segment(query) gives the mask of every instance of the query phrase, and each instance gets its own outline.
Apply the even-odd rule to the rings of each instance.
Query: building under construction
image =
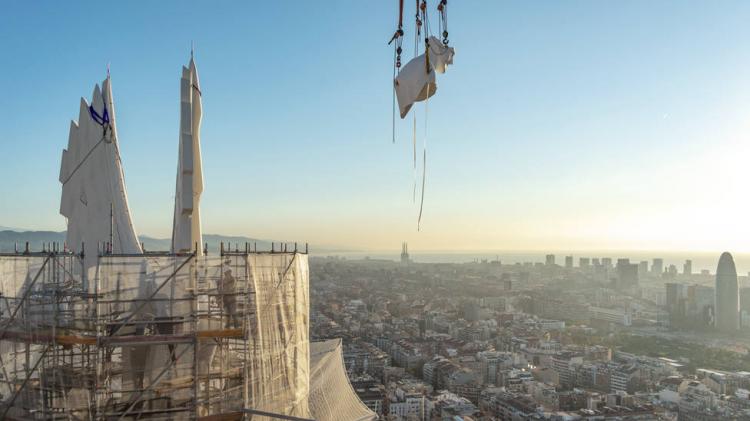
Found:
[[[346,378],[339,343],[309,344],[308,254],[291,249],[276,251],[223,250],[216,256],[199,256],[195,253],[100,254],[92,278],[84,277],[82,256],[53,247],[41,252],[22,251],[0,255],[0,327],[0,393],[2,397],[0,419],[77,420],[130,419],[194,419],[217,420],[242,419],[373,419],[374,415],[358,400]]]
[[[145,252],[138,239],[129,209],[120,154],[110,76],[95,89],[90,103],[82,98],[78,120],[71,123],[68,147],[63,153],[60,175],[62,194],[60,211],[67,221],[66,245],[50,244],[35,252],[27,247],[0,255],[0,420],[106,420],[129,419],[169,420],[184,419],[220,420],[371,420],[377,417],[357,397],[346,377],[339,341],[309,342],[309,281],[307,247],[303,251],[286,244],[262,252],[249,245],[224,248],[212,256],[201,245],[200,197],[203,187],[199,138],[202,106],[196,66],[193,60],[182,69],[179,155],[171,251]]]

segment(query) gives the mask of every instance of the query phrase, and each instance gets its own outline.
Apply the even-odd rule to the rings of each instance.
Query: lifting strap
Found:
[[[103,133],[102,137],[86,154],[83,158],[62,182],[63,185],[67,184],[73,176],[82,166],[100,144],[106,141],[106,135],[110,125],[110,120],[105,100],[104,102],[103,111],[101,115],[94,109],[93,104],[89,106],[89,112],[91,117],[94,122],[103,127]]]
[[[425,124],[423,142],[423,164],[422,185],[420,205],[419,211],[417,231],[421,231],[421,222],[422,218],[424,201],[426,181],[426,161],[427,139],[428,110],[429,97],[425,99]],[[427,89],[429,90],[430,86],[429,81]]]
[[[108,111],[105,102],[102,115],[101,115],[94,109],[93,104],[89,106],[89,112],[93,120],[99,125],[103,127],[109,124],[110,121]]]

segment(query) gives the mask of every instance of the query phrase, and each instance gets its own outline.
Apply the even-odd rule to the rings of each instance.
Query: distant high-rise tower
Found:
[[[683,275],[692,275],[692,260],[686,260],[683,266]]]
[[[659,258],[654,258],[652,264],[652,274],[656,275],[657,276],[661,276],[663,273],[663,259]]]
[[[545,263],[547,266],[551,266],[555,265],[555,255],[553,254],[547,254],[545,257]]]
[[[573,256],[565,256],[565,267],[568,269],[572,269],[573,267]]]
[[[624,258],[622,259],[618,259],[616,269],[617,267],[617,285],[618,289],[624,289],[638,286],[638,264],[630,263],[630,259]]]
[[[408,244],[405,242],[402,243],[401,262],[403,264],[407,264],[411,261],[410,260],[408,252]]]
[[[682,323],[685,316],[685,308],[684,304],[686,296],[686,291],[687,289],[685,285],[678,283],[665,283],[666,292],[666,306],[669,317],[670,324],[673,326],[677,326]]]
[[[640,261],[639,264],[639,268],[638,270],[639,276],[646,276],[648,272],[648,262],[646,261]]]
[[[739,329],[739,292],[737,275],[734,261],[730,253],[724,252],[720,257],[717,269],[716,278],[715,312],[716,316],[716,325],[717,329],[727,332],[735,331]]]
[[[581,257],[580,259],[579,257],[579,267],[583,269],[584,268],[589,268],[590,264],[590,258]]]

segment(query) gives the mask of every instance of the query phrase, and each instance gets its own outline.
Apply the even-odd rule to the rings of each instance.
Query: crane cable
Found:
[[[414,56],[419,57],[419,43],[424,25],[425,59],[425,70],[428,75],[433,71],[430,61],[429,26],[429,15],[427,11],[427,0],[415,0],[416,7],[415,16],[415,39]],[[388,44],[394,43],[394,55],[392,111],[392,142],[395,143],[396,87],[396,77],[400,73],[402,48],[401,47],[404,33],[403,28],[403,12],[404,0],[399,0],[399,16],[398,27]],[[423,160],[421,193],[417,227],[417,231],[421,230],[426,182],[427,129],[428,125],[428,107],[430,92],[433,83],[428,79],[425,94],[425,122],[423,138]],[[447,0],[439,0],[437,7],[439,18],[439,27],[443,45],[447,46],[449,42],[448,36],[447,5]],[[413,114],[412,144],[413,148],[413,202],[416,202],[417,184],[417,125],[416,110]]]
[[[446,47],[449,43],[448,34],[447,5],[447,0],[440,0],[439,5],[438,3],[437,9],[439,13],[440,18],[439,22],[439,26],[442,37],[442,42]]]
[[[417,124],[416,109],[412,112],[413,120],[413,132],[412,130],[413,144],[413,203],[416,203],[417,185]],[[419,54],[419,47],[422,25],[422,21],[420,18],[420,7],[419,0],[416,0],[415,23],[414,55],[416,58]]]
[[[427,143],[428,111],[428,107],[431,84],[429,77],[426,89],[425,108],[425,121],[423,137],[423,159],[421,195],[417,225],[417,232],[421,231],[421,225],[423,210],[426,182],[426,165]],[[427,0],[422,0],[421,5],[418,5],[417,14],[421,11],[422,17],[422,22],[424,26],[425,46],[425,67],[428,74],[432,71],[429,59],[429,24],[427,10]],[[414,155],[415,171],[416,169],[416,119],[415,117]],[[415,182],[416,185],[416,177]]]
[[[397,29],[388,44],[389,45],[395,41],[394,48],[394,63],[392,85],[392,143],[395,143],[396,109],[396,78],[400,70],[401,64],[402,42],[404,33],[403,28],[403,10],[404,0],[399,0],[399,20]]]

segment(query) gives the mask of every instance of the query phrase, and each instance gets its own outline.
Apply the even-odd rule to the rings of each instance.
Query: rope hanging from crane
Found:
[[[395,80],[401,66],[402,41],[404,33],[403,28],[403,12],[404,0],[399,0],[399,20],[397,29],[388,44],[392,44],[395,40],[394,49],[394,56],[393,79]],[[395,90],[394,88],[392,99],[392,142],[395,143],[395,118],[396,96]]]
[[[421,193],[417,225],[417,230],[421,230],[421,224],[425,194],[426,174],[428,99],[437,92],[436,73],[445,73],[446,67],[453,63],[454,49],[449,47],[447,9],[448,0],[438,0],[437,9],[439,17],[439,28],[442,40],[432,36],[430,30],[427,0],[415,0],[415,40],[414,57],[402,67],[401,57],[403,52],[402,43],[404,35],[403,24],[404,0],[399,0],[399,16],[397,29],[388,44],[394,44],[393,92],[392,111],[392,140],[395,144],[396,106],[397,102],[401,119],[405,119],[415,102],[425,101],[425,126],[423,136],[423,151]],[[417,135],[416,131],[417,121],[416,114],[413,112],[413,168],[414,172],[413,195],[413,201],[416,202],[417,184]],[[423,33],[424,35],[424,53],[419,55],[419,45]]]

